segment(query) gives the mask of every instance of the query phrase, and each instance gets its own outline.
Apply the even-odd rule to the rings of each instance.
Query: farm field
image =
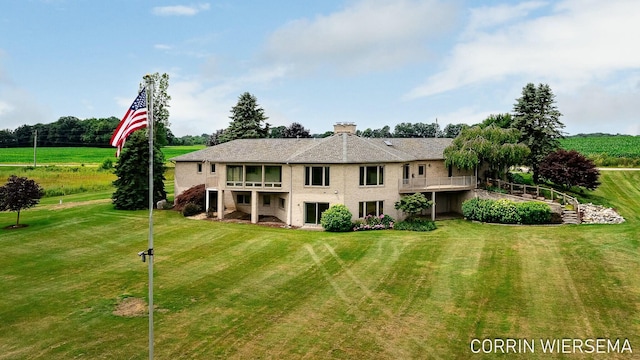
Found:
[[[107,159],[112,160],[115,164],[115,148],[68,147],[39,147],[37,151],[36,161],[37,165],[98,165]],[[34,159],[33,148],[0,148],[0,165],[5,164],[34,165]],[[161,148],[166,160],[190,152],[204,148],[204,146],[196,145],[198,146],[169,146]]]
[[[155,354],[158,359],[264,358],[349,359],[430,359],[505,358],[500,354],[472,354],[470,346],[471,339],[532,339],[536,345],[534,353],[510,354],[509,358],[524,359],[586,358],[629,359],[640,350],[640,171],[604,171],[594,196],[607,197],[628,221],[620,225],[539,226],[505,226],[473,223],[462,220],[437,221],[438,229],[427,234],[390,230],[336,234],[264,227],[254,225],[186,219],[174,211],[155,211]],[[19,230],[0,230],[0,276],[3,295],[0,299],[0,359],[59,359],[80,358],[103,359],[147,359],[147,317],[114,315],[117,304],[130,298],[145,299],[147,292],[147,268],[135,253],[147,248],[147,212],[114,211],[108,201],[110,191],[68,195],[60,205],[56,197],[44,198],[41,205],[22,213],[21,222],[30,226]],[[627,339],[634,353],[586,354],[543,353],[539,339],[564,339]],[[15,213],[0,213],[0,228],[15,222]]]
[[[622,135],[616,136],[592,136],[584,137],[574,136],[559,140],[563,148],[569,150],[576,150],[594,161],[597,166],[628,166],[635,167],[640,166],[640,136]]]

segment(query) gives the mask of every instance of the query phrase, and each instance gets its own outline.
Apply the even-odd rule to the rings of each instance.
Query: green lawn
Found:
[[[640,187],[640,172],[603,171],[602,185],[595,194],[608,197],[628,222],[618,225],[542,226],[533,227],[480,224],[460,220],[438,221],[438,229],[429,233],[382,231],[337,234],[185,219],[173,211],[155,211],[155,354],[158,359],[264,358],[347,359],[390,359],[429,358],[440,359],[505,358],[500,355],[472,355],[469,345],[473,338],[514,338],[518,339],[593,338],[629,339],[635,354],[640,350]],[[147,317],[119,317],[112,313],[120,299],[147,296],[147,265],[140,262],[136,253],[147,248],[147,212],[114,211],[108,202],[83,194],[67,196],[62,205],[54,198],[45,199],[37,208],[23,212],[20,221],[30,226],[19,230],[0,230],[0,359],[40,358],[45,359],[147,359]],[[508,358],[526,359],[583,358],[633,358],[633,354],[566,355],[544,354],[538,345],[534,354],[512,354]],[[14,223],[15,213],[0,213],[0,227]]]

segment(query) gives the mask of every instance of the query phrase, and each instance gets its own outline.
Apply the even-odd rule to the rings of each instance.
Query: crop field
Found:
[[[68,147],[53,148],[49,147],[42,147],[36,149],[36,165],[58,165],[62,164],[67,165],[98,165],[109,159],[115,163],[115,148]],[[0,164],[9,164],[30,165],[34,164],[34,148],[0,148]],[[173,157],[204,148],[204,146],[168,146],[161,149],[166,159],[168,160]]]
[[[392,230],[336,234],[213,221],[188,219],[173,211],[155,211],[154,224],[155,243],[154,304],[155,358],[160,359],[262,358],[285,359],[434,359],[504,358],[504,353],[474,354],[470,343],[475,339],[526,339],[534,342],[534,352],[508,355],[515,359],[596,358],[631,359],[640,349],[640,171],[602,171],[602,185],[590,196],[607,198],[628,221],[619,225],[541,226],[502,226],[455,220],[437,221],[438,229],[427,234]],[[15,222],[16,213],[0,212],[0,286],[0,359],[147,359],[148,320],[143,306],[147,299],[147,267],[135,253],[147,248],[147,211],[115,211],[109,201],[109,189],[65,196],[62,204],[56,196],[44,198],[39,206],[21,213],[21,222],[30,226],[15,231],[2,228]],[[565,338],[586,340],[600,338],[620,341],[618,351],[626,340],[634,353],[584,354],[544,353],[539,341]],[[122,304],[138,305],[123,309]]]
[[[619,135],[617,136],[596,136],[580,137],[576,136],[567,138],[561,140],[561,145],[564,149],[577,151],[593,160],[597,166],[640,166],[640,136]]]

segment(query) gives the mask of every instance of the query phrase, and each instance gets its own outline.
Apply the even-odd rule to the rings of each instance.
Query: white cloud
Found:
[[[50,115],[48,109],[39,104],[34,102],[35,96],[24,90],[13,86],[5,87],[0,84],[0,97],[3,101],[0,101],[0,123],[3,128],[14,129],[19,126],[26,124],[35,124],[40,122],[45,123],[49,122]]]
[[[547,3],[536,1],[529,2],[525,2],[514,5],[503,4],[495,6],[484,6],[479,8],[471,9],[469,23],[466,30],[469,34],[473,34],[477,31],[490,28],[508,23],[513,23],[519,21],[526,16],[532,11],[544,7]]]
[[[155,7],[152,10],[152,14],[160,16],[193,16],[197,14],[202,11],[209,10],[210,6],[207,2],[202,4],[192,5],[188,6],[182,5]]]
[[[463,107],[448,113],[438,115],[437,119],[439,124],[442,130],[448,124],[464,124],[471,125],[479,123],[486,119],[489,115],[494,114],[504,113],[504,111],[497,111],[479,110],[469,106],[467,107]]]
[[[640,48],[633,46],[638,32],[637,15],[640,11],[640,2],[629,0],[612,0],[606,1],[564,1],[549,9],[549,14],[521,20],[514,24],[487,29],[488,25],[478,24],[477,16],[472,16],[471,28],[466,31],[464,41],[457,44],[444,64],[444,70],[429,77],[425,83],[407,93],[407,98],[418,98],[452,90],[477,83],[492,83],[510,77],[521,77],[533,82],[549,82],[555,84],[554,89],[569,91],[585,85],[592,81],[602,80],[617,72],[638,68],[640,63]],[[518,13],[521,18],[528,12],[541,9],[539,2],[528,6],[506,8],[502,6],[477,10],[481,14],[490,13],[492,9],[501,9],[505,13]],[[492,26],[501,22],[499,16],[490,22]]]
[[[313,19],[301,19],[290,22],[277,30],[268,38],[265,50],[266,57],[278,63],[290,65],[294,70],[304,72],[318,69],[328,66],[339,72],[358,73],[399,67],[407,63],[420,61],[428,55],[424,40],[447,31],[455,20],[456,7],[450,4],[433,0],[420,1],[416,0],[361,0],[338,12],[327,15],[320,15]]]
[[[165,44],[157,44],[153,46],[155,47],[154,48],[158,50],[171,50],[172,48],[172,46]]]
[[[600,85],[592,84],[581,88],[571,94],[558,94],[557,99],[561,111],[564,115],[561,119],[566,125],[566,131],[571,134],[596,132],[617,133],[624,133],[636,135],[640,135],[640,122],[637,109],[637,100],[640,96],[640,89],[625,89],[608,89]]]
[[[181,79],[172,83],[169,88],[172,98],[170,105],[170,120],[173,133],[177,136],[192,134],[210,133],[218,129],[225,128],[229,125],[230,110],[237,102],[239,96],[248,89],[255,88],[261,88],[282,77],[286,72],[284,67],[252,69],[247,75],[234,78],[220,79],[215,83],[203,82],[201,78],[193,79]],[[273,114],[270,114],[269,122],[274,122]],[[265,104],[260,103],[262,107],[266,109]]]

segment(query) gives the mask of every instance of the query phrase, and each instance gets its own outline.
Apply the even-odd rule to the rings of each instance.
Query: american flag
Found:
[[[143,88],[126,113],[116,129],[110,141],[111,146],[117,147],[116,157],[118,158],[128,136],[135,131],[147,127],[148,123],[147,108],[147,102],[146,89]]]

